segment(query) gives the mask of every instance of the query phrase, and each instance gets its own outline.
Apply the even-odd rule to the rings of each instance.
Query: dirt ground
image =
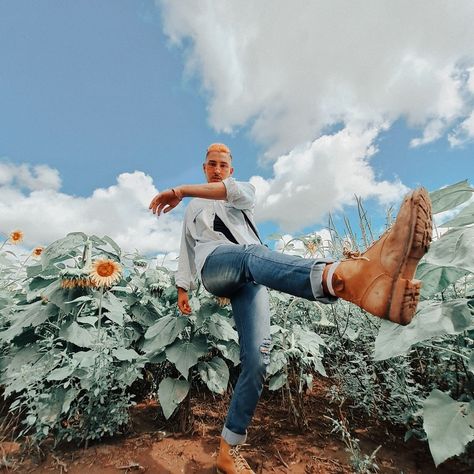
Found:
[[[185,435],[171,432],[173,426],[167,426],[156,403],[152,401],[146,401],[133,408],[130,432],[125,436],[118,436],[90,446],[86,449],[72,446],[64,446],[53,451],[46,445],[41,452],[23,449],[15,455],[3,457],[3,461],[7,460],[11,467],[4,467],[1,473],[55,473],[82,474],[143,473],[213,473],[221,429],[229,398],[211,397],[207,394],[191,400],[194,418],[193,431]],[[248,435],[247,445],[242,450],[249,463],[256,473],[293,473],[297,474],[330,473],[350,473],[355,471],[351,464],[351,457],[339,434],[332,432],[332,422],[325,417],[338,412],[338,407],[331,406],[325,394],[329,381],[317,381],[312,392],[305,397],[305,411],[309,429],[302,431],[291,425],[287,405],[279,395],[266,393],[260,402]],[[405,443],[403,430],[361,416],[348,418],[351,435],[359,439],[362,454],[370,455],[378,446],[382,445],[376,455],[376,461],[381,473],[453,473],[460,474],[473,472],[474,464],[456,459],[447,461],[436,469],[431,458],[427,444],[413,439]]]

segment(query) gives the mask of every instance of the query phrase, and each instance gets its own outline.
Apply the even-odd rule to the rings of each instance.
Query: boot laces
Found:
[[[251,469],[249,465],[245,459],[239,451],[240,446],[238,445],[235,446],[229,450],[229,453],[232,457],[234,461],[236,469],[239,473],[245,469],[249,469],[247,470],[251,471]]]
[[[343,255],[345,258],[359,260],[363,260],[370,261],[370,259],[368,257],[362,256],[360,251],[353,251],[347,248],[344,248],[343,251]]]
[[[351,247],[344,246],[343,249],[343,255],[345,258],[359,260],[363,260],[370,261],[369,257],[362,256],[360,251],[353,251]],[[376,244],[383,237],[390,232],[393,226],[393,224],[387,228],[380,236],[380,237],[372,242],[364,251],[364,253],[366,252]]]

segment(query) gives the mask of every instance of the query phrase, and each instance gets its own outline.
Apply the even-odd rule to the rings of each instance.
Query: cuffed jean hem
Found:
[[[238,434],[233,432],[230,430],[225,426],[224,427],[221,434],[223,438],[229,445],[234,446],[236,445],[245,443],[247,437],[247,433],[242,435],[243,434]]]
[[[316,300],[322,303],[329,304],[335,303],[338,299],[337,297],[330,295],[325,295],[323,291],[322,283],[322,279],[323,271],[327,263],[332,263],[335,261],[332,259],[322,259],[318,258],[317,260],[311,268],[310,274],[310,278],[311,288],[314,296]]]

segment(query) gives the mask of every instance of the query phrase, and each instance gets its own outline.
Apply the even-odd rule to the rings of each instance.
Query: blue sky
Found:
[[[220,140],[232,147],[236,179],[247,180],[257,175],[262,211],[257,214],[261,234],[307,232],[320,228],[329,211],[352,211],[350,195],[362,193],[378,226],[389,202],[397,202],[405,190],[422,184],[431,190],[474,176],[473,143],[468,121],[474,101],[474,90],[469,89],[473,52],[469,50],[470,33],[461,31],[473,12],[466,2],[465,18],[448,18],[437,34],[460,34],[459,41],[441,52],[425,49],[433,32],[427,29],[424,42],[416,35],[413,40],[418,79],[439,74],[439,81],[430,83],[426,97],[414,90],[413,79],[405,56],[395,73],[374,63],[378,76],[373,77],[369,66],[355,62],[367,60],[347,53],[353,62],[354,77],[339,82],[341,92],[331,98],[329,84],[336,84],[341,52],[332,41],[323,51],[314,26],[314,44],[308,43],[308,52],[333,51],[316,64],[322,68],[314,77],[320,87],[297,84],[315,70],[287,76],[283,66],[294,56],[290,47],[295,38],[276,38],[280,45],[289,44],[289,52],[264,52],[273,37],[266,38],[268,26],[259,22],[257,14],[253,15],[252,34],[244,30],[248,20],[228,2],[196,2],[155,2],[148,0],[103,0],[99,2],[80,0],[0,1],[0,165],[0,189],[2,193],[0,232],[7,233],[15,228],[25,229],[27,245],[46,244],[72,230],[110,234],[126,247],[134,247],[148,253],[175,252],[182,209],[163,221],[149,221],[140,208],[158,191],[174,185],[203,182],[201,163],[206,145]],[[293,189],[313,185],[284,167],[285,158],[316,163],[325,152],[328,156],[318,165],[307,165],[308,173],[315,173],[315,189],[329,182],[343,186],[331,202],[332,187],[309,192],[307,201],[294,197]],[[424,29],[422,11],[412,11],[409,3],[402,2],[398,14]],[[337,165],[328,179],[324,178],[337,132],[346,146],[339,148]],[[344,160],[353,160],[347,170],[348,174],[362,166],[365,181],[345,183]],[[358,38],[365,16],[361,14],[359,27],[354,17],[354,34]],[[336,1],[329,20],[336,22],[340,6]],[[393,78],[393,90],[379,82],[381,77]],[[287,194],[277,195],[285,183],[294,181]],[[314,215],[309,210],[296,217],[302,207],[311,207],[316,200]],[[426,135],[426,143],[414,147],[412,141]],[[351,140],[358,140],[352,158],[343,155],[351,152]],[[40,202],[44,212],[41,219],[33,211]],[[281,62],[273,74],[272,53]],[[243,2],[241,10],[251,12],[252,3]],[[310,112],[326,108],[334,103],[328,114]],[[412,96],[405,95],[404,72]],[[107,220],[120,206],[126,210]],[[298,67],[307,63],[303,52]],[[264,59],[248,66],[253,57]],[[201,27],[227,24],[227,28]],[[440,104],[429,111],[426,104]],[[254,42],[247,47],[241,38]],[[436,2],[432,22],[436,24]],[[434,134],[425,133],[431,124]],[[385,46],[390,53],[390,37]],[[399,53],[394,45],[393,58]],[[44,166],[39,176],[37,166]]]

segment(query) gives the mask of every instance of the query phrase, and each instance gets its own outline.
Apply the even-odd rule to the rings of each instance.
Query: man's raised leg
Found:
[[[431,203],[428,193],[423,187],[411,193],[404,199],[394,224],[386,233],[362,254],[352,255],[348,259],[326,266],[323,275],[323,283],[328,293],[354,303],[374,315],[404,325],[408,324],[414,316],[420,295],[421,282],[414,279],[418,262],[428,250],[432,236],[432,216]]]

